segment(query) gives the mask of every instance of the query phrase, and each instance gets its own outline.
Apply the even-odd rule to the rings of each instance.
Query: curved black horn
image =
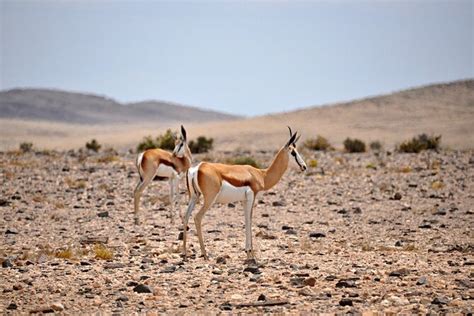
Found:
[[[289,130],[290,136],[291,138],[293,135],[292,131],[290,127],[291,126],[287,126]]]
[[[181,133],[185,141],[187,137],[186,136],[186,131],[183,126],[182,124],[181,127]]]

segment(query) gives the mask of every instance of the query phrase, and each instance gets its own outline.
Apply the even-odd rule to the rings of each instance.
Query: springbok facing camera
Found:
[[[186,180],[190,201],[184,218],[183,241],[183,246],[184,258],[186,258],[187,223],[192,212],[200,196],[203,195],[204,199],[203,205],[194,218],[202,256],[208,260],[203,240],[201,223],[203,217],[206,212],[215,202],[220,203],[226,203],[239,201],[243,201],[244,207],[246,240],[245,249],[248,260],[255,257],[252,244],[252,217],[254,201],[259,192],[268,190],[278,183],[288,167],[289,155],[293,156],[301,171],[305,171],[307,168],[305,163],[296,149],[296,142],[298,141],[297,132],[293,135],[290,127],[288,127],[290,131],[290,139],[278,152],[274,158],[270,166],[266,169],[260,169],[247,165],[229,165],[217,163],[211,163],[203,162],[195,167],[190,168],[186,174]]]
[[[191,165],[192,161],[192,155],[187,143],[186,131],[181,124],[181,134],[176,140],[174,149],[172,153],[158,148],[146,150],[138,155],[136,163],[140,179],[134,191],[134,205],[135,223],[139,225],[139,209],[140,199],[144,189],[153,179],[156,176],[164,177],[169,179],[169,186],[170,212],[171,222],[174,222],[174,207],[175,197],[178,192],[179,177],[182,173],[187,171]],[[180,217],[182,217],[180,212]]]

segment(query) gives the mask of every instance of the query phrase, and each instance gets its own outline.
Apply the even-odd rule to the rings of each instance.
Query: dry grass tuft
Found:
[[[438,190],[444,188],[444,186],[445,186],[443,182],[439,181],[435,181],[431,183],[431,188],[435,190]]]
[[[68,186],[69,188],[74,189],[85,189],[86,187],[86,181],[82,180],[75,180],[68,177],[64,180]]]
[[[311,168],[317,168],[318,164],[318,161],[316,159],[312,159],[308,161],[308,166]]]
[[[94,253],[96,258],[105,260],[109,260],[113,258],[113,254],[112,250],[106,247],[105,245],[101,244],[96,244],[93,249]]]
[[[73,256],[73,252],[71,248],[66,248],[68,249],[60,250],[56,251],[54,254],[55,257],[58,258],[67,259],[71,259]]]
[[[117,155],[113,154],[108,154],[97,158],[97,163],[109,163],[113,162],[120,161],[120,159]]]

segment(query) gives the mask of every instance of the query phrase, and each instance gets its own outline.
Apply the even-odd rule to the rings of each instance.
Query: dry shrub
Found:
[[[242,156],[238,156],[240,157],[230,158],[229,158],[226,162],[230,164],[237,165],[248,165],[252,166],[256,168],[260,168],[260,164],[254,159],[252,157]]]
[[[101,146],[97,141],[96,139],[92,139],[89,143],[88,141],[85,146],[87,150],[90,150],[94,152],[98,152],[100,150]]]
[[[200,136],[195,140],[191,140],[189,143],[189,147],[192,153],[206,153],[213,149],[213,145],[214,139],[212,138],[207,138],[204,136]]]
[[[75,180],[68,177],[66,179],[65,177],[65,182],[68,186],[69,188],[74,189],[85,189],[86,187],[86,181],[82,180]]]
[[[372,141],[369,145],[369,146],[372,151],[377,151],[375,152],[381,151],[383,147],[381,142],[379,141]]]
[[[95,257],[99,259],[108,260],[112,259],[113,258],[113,254],[112,250],[106,247],[105,245],[101,244],[96,244],[93,249]]]
[[[137,145],[137,152],[142,152],[149,149],[158,148],[170,150],[173,150],[175,146],[175,137],[171,129],[168,129],[164,134],[157,136],[154,140],[152,136],[148,136],[144,137],[142,141]]]
[[[308,166],[312,168],[317,168],[318,164],[318,161],[316,159],[312,159],[308,161]]]
[[[107,154],[103,156],[97,158],[97,162],[100,163],[109,163],[113,162],[118,161],[120,160],[118,156],[114,154]]]
[[[346,139],[343,144],[346,151],[350,153],[359,153],[364,152],[366,151],[366,147],[365,143],[361,140],[360,139],[356,139],[346,138]]]
[[[413,169],[409,166],[403,166],[405,167],[401,167],[399,170],[399,172],[404,173],[410,173],[412,170]]]
[[[303,144],[303,147],[311,150],[318,151],[327,151],[332,150],[334,149],[326,138],[318,134],[316,138],[310,138],[306,140]]]
[[[23,153],[32,151],[33,147],[33,143],[29,142],[22,142],[19,146],[20,151],[23,152]]]
[[[444,188],[444,183],[440,181],[435,181],[431,183],[431,188],[436,190]]]
[[[402,142],[397,148],[399,152],[406,153],[418,153],[424,150],[438,150],[440,147],[441,139],[441,135],[435,136],[429,136],[423,133],[409,140]]]
[[[59,250],[54,253],[54,256],[57,258],[67,259],[71,259],[73,256],[73,250],[70,248],[66,248],[68,249]]]

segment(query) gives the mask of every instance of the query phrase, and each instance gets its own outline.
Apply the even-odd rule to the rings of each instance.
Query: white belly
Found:
[[[226,181],[224,180],[221,187],[220,191],[216,198],[216,202],[219,203],[228,203],[233,202],[242,201],[246,200],[250,193],[252,192],[249,186],[238,187],[234,186]]]
[[[176,176],[177,176],[177,172],[171,167],[163,164],[160,164],[158,167],[156,174],[158,176],[162,177],[166,177],[170,178]]]

